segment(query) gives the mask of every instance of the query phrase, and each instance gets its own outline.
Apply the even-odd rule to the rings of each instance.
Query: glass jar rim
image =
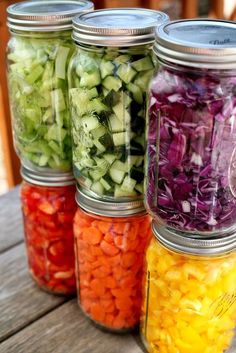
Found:
[[[83,190],[77,183],[76,201],[79,206],[84,210],[90,213],[92,213],[100,216],[104,216],[117,218],[124,217],[139,215],[143,215],[147,214],[147,213],[144,207],[143,200],[138,200],[122,202],[116,201],[107,201],[93,197],[87,194],[85,190]]]
[[[42,174],[40,174],[36,171],[27,168],[23,166],[22,165],[20,172],[22,177],[25,181],[35,185],[49,187],[59,187],[73,185],[75,184],[75,180],[73,174],[69,172],[61,173],[63,172],[53,173],[45,172]]]
[[[170,250],[180,253],[206,257],[208,256],[211,257],[218,255],[222,255],[236,251],[236,231],[220,236],[216,238],[206,238],[208,237],[202,239],[189,237],[182,232],[176,232],[158,224],[154,221],[152,221],[152,227],[153,233],[156,238],[162,245]]]
[[[211,19],[192,19],[190,20],[181,20],[173,21],[160,25],[156,30],[156,38],[153,49],[155,54],[162,59],[173,63],[191,67],[221,69],[236,69],[236,23],[232,21],[217,20]]]
[[[115,8],[111,9],[106,9],[98,10],[78,16],[73,19],[73,30],[72,37],[76,43],[91,44],[99,46],[119,47],[126,46],[136,46],[145,44],[154,43],[155,35],[155,28],[162,23],[169,21],[169,16],[161,11],[139,8]]]
[[[58,31],[72,29],[72,21],[73,17],[82,13],[92,11],[94,7],[93,3],[88,0],[52,0],[48,1],[36,0],[29,0],[10,5],[7,9],[7,25],[10,31],[19,30],[27,32],[31,31],[44,32]]]

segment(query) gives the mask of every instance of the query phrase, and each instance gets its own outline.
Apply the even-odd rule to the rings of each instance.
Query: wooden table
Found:
[[[79,309],[75,299],[67,299],[51,295],[39,290],[28,275],[25,248],[23,241],[23,228],[18,194],[20,188],[16,188],[0,198],[0,343],[0,353],[144,353],[138,335],[116,335],[102,332],[93,326],[83,315]],[[236,353],[236,340],[234,345],[228,353]]]

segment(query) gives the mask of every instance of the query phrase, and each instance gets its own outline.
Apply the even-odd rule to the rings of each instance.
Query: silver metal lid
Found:
[[[154,51],[158,57],[173,63],[194,67],[218,69],[232,69],[236,68],[236,23],[234,22],[220,20],[200,19],[193,20],[183,20],[175,21],[159,26],[156,31],[156,41],[154,45]]]
[[[8,16],[7,21],[7,25],[11,30],[32,31],[38,31],[42,32],[45,31],[66,30],[72,28],[72,18],[84,12],[92,11],[94,7],[92,2],[84,0],[52,0],[48,1],[44,0],[34,0],[32,1],[26,1],[10,5],[7,9]]]
[[[23,179],[24,180],[32,184],[42,186],[55,187],[66,186],[75,184],[75,180],[73,174],[71,173],[57,173],[59,174],[51,173],[53,174],[48,173],[44,173],[44,175],[41,175],[37,173],[37,172],[24,167],[21,167],[21,175]]]
[[[81,15],[73,19],[73,39],[77,42],[85,44],[91,44],[101,46],[132,46],[153,43],[155,38],[155,30],[156,26],[168,21],[169,17],[163,12],[139,8],[115,8],[113,9],[97,10],[93,12]]]
[[[170,230],[165,227],[158,225],[153,221],[152,226],[153,232],[156,238],[167,248],[176,252],[195,255],[207,256],[211,256],[228,253],[236,250],[236,232],[233,232],[218,238],[205,238],[207,239],[191,238],[180,234]]]
[[[147,214],[142,200],[126,202],[118,202],[104,201],[97,199],[93,198],[88,195],[77,185],[76,201],[79,206],[86,211],[98,215],[118,218],[119,217],[125,217],[134,215],[139,214]]]

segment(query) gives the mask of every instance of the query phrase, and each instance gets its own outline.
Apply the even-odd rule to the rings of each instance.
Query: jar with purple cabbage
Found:
[[[158,223],[181,232],[197,237],[205,236],[210,237],[219,236],[223,233],[231,232],[236,226],[236,23],[224,21],[210,20],[182,20],[163,25],[157,29],[154,50],[159,60],[159,70],[151,82],[149,106],[149,120],[147,130],[146,197],[146,204],[150,213]]]

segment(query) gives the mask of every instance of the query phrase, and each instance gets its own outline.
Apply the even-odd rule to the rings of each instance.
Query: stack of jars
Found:
[[[236,24],[231,22],[206,20],[187,20],[171,22],[157,28],[154,50],[159,60],[159,69],[152,80],[150,89],[149,118],[147,132],[146,206],[152,218],[153,237],[146,254],[146,275],[141,325],[142,337],[148,351],[154,353],[223,353],[230,347],[234,333],[236,319],[236,151]]]
[[[155,60],[152,54],[152,48],[154,41],[154,30],[157,24],[168,21],[168,16],[162,13],[145,9],[111,9],[96,11],[79,16],[73,20],[73,37],[77,49],[69,64],[69,99],[71,111],[73,148],[73,162],[74,174],[78,184],[76,198],[79,208],[75,217],[74,226],[76,257],[76,273],[79,304],[85,314],[100,327],[119,332],[127,331],[135,328],[139,322],[140,317],[143,267],[144,254],[151,234],[150,219],[143,204],[144,155],[145,151],[145,122],[148,85],[155,66]]]
[[[75,196],[75,183],[72,171],[70,125],[68,95],[67,66],[74,50],[71,37],[72,27],[72,18],[82,12],[87,12],[93,10],[93,3],[83,0],[53,0],[49,2],[35,1],[28,1],[11,5],[8,9],[8,25],[11,35],[8,47],[7,57],[8,61],[8,79],[14,141],[15,148],[21,160],[23,183],[21,189],[21,196],[29,269],[32,276],[40,287],[55,294],[71,295],[76,293],[76,286],[74,268],[73,219],[76,209]]]

